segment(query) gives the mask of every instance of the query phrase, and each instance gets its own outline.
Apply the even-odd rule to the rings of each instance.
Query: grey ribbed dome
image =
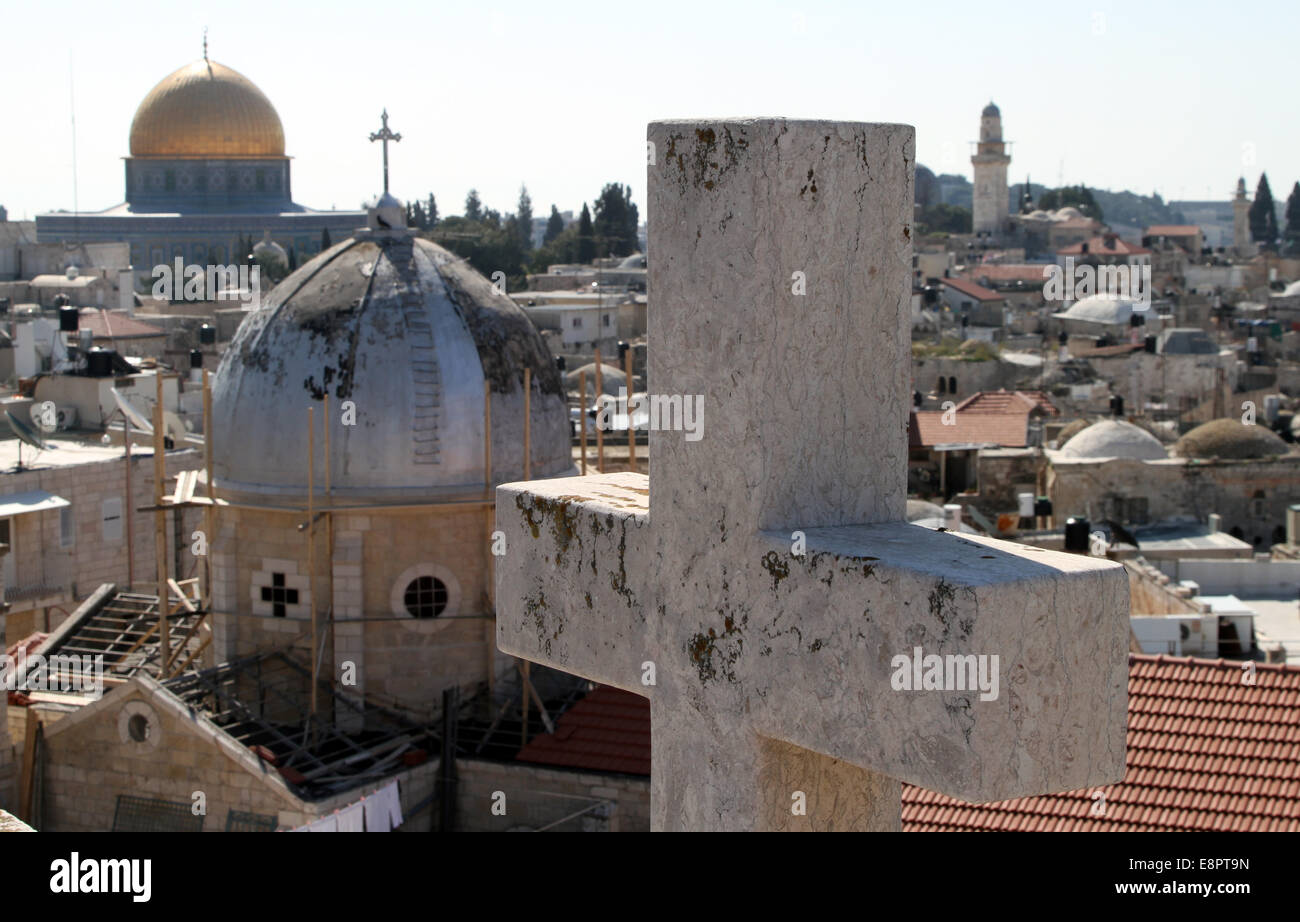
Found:
[[[330,393],[331,485],[340,498],[418,499],[483,489],[484,380],[491,382],[494,484],[523,477],[523,372],[532,368],[531,441],[532,477],[556,476],[571,470],[567,414],[560,377],[547,347],[522,311],[465,262],[439,246],[401,230],[362,232],[312,259],[264,296],[264,305],[244,322],[220,364],[213,390],[214,468],[220,490],[302,495],[307,482],[307,407],[315,406],[316,488],[324,489],[323,395]],[[355,405],[355,425],[343,425],[344,401]]]
[[[982,117],[1000,117],[1000,109],[991,101],[982,111]]]

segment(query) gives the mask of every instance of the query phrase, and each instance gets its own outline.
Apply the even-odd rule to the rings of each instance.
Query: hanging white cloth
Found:
[[[364,832],[364,810],[363,803],[359,802],[341,809],[337,815],[338,832]]]
[[[338,832],[338,819],[336,815],[329,815],[331,816],[323,817],[308,825],[307,831],[312,832]]]

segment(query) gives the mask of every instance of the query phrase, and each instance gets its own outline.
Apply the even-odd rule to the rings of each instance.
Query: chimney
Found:
[[[1293,545],[1297,544],[1297,540],[1300,539],[1300,505],[1288,505],[1286,520],[1287,524],[1287,543]]]
[[[962,521],[962,506],[959,504],[944,504],[944,526],[948,531],[955,532],[960,532]]]
[[[1215,513],[1211,513],[1207,519],[1207,526],[1210,534],[1216,534],[1222,531],[1222,515]]]

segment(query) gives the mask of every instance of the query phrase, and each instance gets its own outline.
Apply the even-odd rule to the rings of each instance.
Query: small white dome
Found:
[[[1119,420],[1106,420],[1091,425],[1068,440],[1059,452],[1065,458],[1092,459],[1123,458],[1137,460],[1158,460],[1168,457],[1166,450],[1155,437],[1138,426]]]
[[[1095,294],[1077,301],[1061,315],[1068,319],[1100,324],[1120,325],[1129,323],[1134,310],[1134,302],[1128,299],[1107,294]]]
[[[1076,208],[1072,206],[1067,206],[1057,210],[1053,214],[1053,220],[1060,221],[1079,219],[1084,217],[1082,213]]]

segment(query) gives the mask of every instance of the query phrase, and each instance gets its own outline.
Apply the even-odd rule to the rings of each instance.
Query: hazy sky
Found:
[[[629,183],[645,217],[644,124],[655,118],[766,115],[909,123],[917,128],[918,160],[937,172],[970,174],[969,143],[977,134],[979,112],[991,97],[1000,107],[1012,149],[1011,180],[1160,192],[1165,198],[1226,199],[1243,172],[1253,193],[1260,169],[1267,170],[1275,197],[1284,198],[1300,174],[1294,45],[1300,18],[1295,0],[1273,2],[889,3],[507,2],[264,3],[233,0],[195,5],[72,1],[58,5],[6,3],[0,68],[7,109],[0,141],[0,201],[15,219],[74,205],[70,75],[74,83],[80,209],[97,211],[121,202],[130,122],[140,100],[165,74],[200,57],[203,26],[209,26],[210,56],[246,75],[268,95],[283,120],[296,200],[316,208],[354,208],[381,189],[380,147],[367,141],[385,105],[403,141],[392,149],[392,191],[404,199],[435,192],[442,214],[459,213],[472,185],[489,207],[513,211],[521,181],[528,184],[538,216],[552,204],[575,211],[609,180]]]

